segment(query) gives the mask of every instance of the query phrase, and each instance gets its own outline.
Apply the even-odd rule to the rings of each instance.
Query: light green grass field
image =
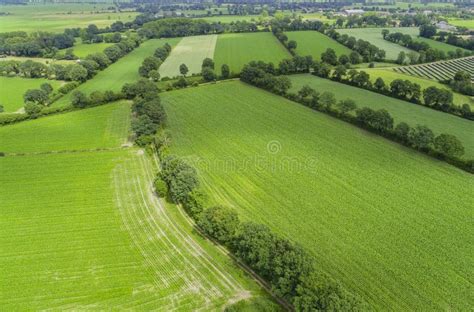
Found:
[[[329,48],[333,49],[336,53],[337,57],[343,54],[349,55],[351,52],[351,50],[336,41],[321,33],[316,31],[293,31],[284,33],[288,36],[288,40],[293,40],[297,42],[297,46],[296,51],[299,55],[303,56],[310,55],[316,60],[320,60],[321,54]]]
[[[375,109],[386,109],[394,119],[395,123],[405,122],[412,126],[419,124],[429,126],[436,134],[447,133],[457,136],[463,144],[465,148],[465,157],[469,159],[474,158],[474,137],[470,134],[474,133],[474,123],[466,119],[460,118],[453,115],[438,111],[383,95],[329,80],[310,75],[294,75],[289,77],[292,82],[292,91],[296,93],[303,85],[308,85],[320,92],[327,91],[333,92],[337,100],[353,99],[359,107],[369,107]]]
[[[197,168],[207,190],[214,202],[234,207],[244,219],[267,224],[275,231],[300,243],[316,256],[318,267],[352,290],[362,295],[376,310],[468,310],[474,303],[470,294],[473,284],[470,278],[473,237],[470,223],[473,201],[467,190],[474,184],[472,176],[449,165],[432,159],[347,124],[284,99],[238,82],[229,82],[164,93],[162,99],[169,117],[169,127],[173,137],[172,152],[185,157]]]
[[[217,35],[209,35],[205,36],[201,36],[185,37],[179,41],[179,42],[165,61],[160,67],[159,70],[161,77],[174,77],[180,75],[179,68],[180,64],[186,64],[189,70],[188,75],[200,73],[201,71],[202,63],[205,58],[213,58],[215,46],[217,39]]]
[[[86,44],[80,42],[76,44],[72,47],[74,54],[75,55],[80,58],[85,58],[87,55],[99,52],[103,52],[104,49],[110,46],[114,45],[114,43],[108,43],[104,42],[100,43]]]
[[[276,66],[282,59],[291,58],[291,56],[284,46],[275,38],[272,33],[266,32],[260,32],[258,33],[240,33],[219,35],[216,46],[214,56],[216,67],[216,71],[220,74],[220,69],[223,64],[227,64],[230,68],[231,72],[238,73],[243,67],[243,66],[251,61],[258,61],[273,62]]]
[[[7,126],[0,127],[0,151],[17,153],[22,152],[34,152],[61,151],[73,149],[83,150],[88,149],[117,147],[126,142],[130,121],[130,103],[123,101],[115,103],[104,105],[97,107],[51,116],[23,122]]]
[[[337,32],[341,34],[346,34],[350,36],[353,36],[357,39],[362,39],[368,41],[376,46],[381,49],[385,50],[386,54],[386,59],[391,60],[395,60],[400,52],[403,51],[406,53],[413,51],[394,43],[393,43],[383,39],[381,32],[383,28],[355,28],[351,29],[338,29]],[[410,27],[412,28],[384,28],[390,30],[390,32],[400,32],[409,34],[413,36],[418,35],[418,28]]]
[[[436,81],[425,78],[418,77],[410,75],[406,75],[401,73],[396,72],[389,68],[383,69],[377,69],[367,68],[363,70],[369,74],[372,82],[374,82],[380,76],[385,82],[388,86],[392,80],[399,79],[409,80],[420,85],[422,90],[423,90],[431,86],[434,86],[438,88],[446,89],[452,91],[449,87]],[[456,105],[470,104],[474,110],[474,101],[469,96],[465,95],[455,92],[453,92],[453,100]]]
[[[33,57],[35,58],[30,57],[26,57],[6,56],[8,57],[0,58],[0,62],[3,61],[16,61],[23,62],[29,60],[45,64],[59,64],[66,65],[75,63],[75,60],[60,60],[48,58]]]
[[[166,39],[154,39],[148,40],[143,43],[137,48],[116,62],[97,74],[94,78],[85,82],[75,89],[88,94],[94,91],[105,91],[109,90],[116,91],[120,91],[122,87],[125,83],[132,83],[139,79],[138,69],[145,58],[153,55],[156,48],[160,47],[167,43],[173,46],[179,42],[180,38],[168,38]],[[71,92],[52,104],[60,106],[69,104],[71,99]]]
[[[33,79],[20,77],[10,77],[0,76],[0,105],[3,105],[5,112],[14,112],[22,108],[24,105],[23,94],[29,89],[39,89],[42,83],[48,83],[52,85],[54,90],[56,90],[60,87],[63,82],[61,81],[44,79],[42,78]]]
[[[113,5],[72,4],[30,4],[24,6],[16,5],[0,6],[0,12],[7,12],[11,15],[0,16],[0,32],[22,31],[31,32],[41,31],[62,32],[65,28],[86,27],[90,24],[94,24],[100,27],[105,27],[110,25],[117,20],[124,22],[132,21],[138,12],[122,12],[116,13],[111,11],[107,11],[106,8]]]
[[[264,18],[262,16],[256,15],[216,15],[218,16],[214,16],[199,18],[210,22],[230,23],[234,22],[241,21],[249,21],[247,22],[253,21],[257,21]]]
[[[474,20],[472,19],[469,20],[465,19],[448,19],[449,24],[456,26],[460,26],[469,28],[470,29],[474,29]]]

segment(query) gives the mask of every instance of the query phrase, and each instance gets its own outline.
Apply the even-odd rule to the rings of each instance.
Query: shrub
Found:
[[[165,181],[159,176],[155,179],[154,184],[155,191],[158,196],[162,198],[167,196],[168,192],[168,188]]]

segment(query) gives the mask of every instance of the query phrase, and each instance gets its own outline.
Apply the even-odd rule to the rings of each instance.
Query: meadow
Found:
[[[408,102],[400,100],[363,89],[347,85],[311,75],[304,74],[288,76],[292,83],[292,92],[297,92],[302,86],[307,85],[320,92],[327,91],[334,93],[337,100],[353,99],[359,107],[369,107],[373,109],[386,109],[394,119],[395,123],[404,122],[412,126],[421,125],[425,125],[432,129],[436,134],[447,133],[454,135],[463,143],[465,150],[465,157],[469,159],[474,158],[474,137],[470,134],[474,133],[474,126],[473,122],[453,115],[438,111]]]
[[[116,63],[112,64],[104,70],[99,72],[94,78],[85,82],[75,89],[88,94],[94,91],[105,91],[109,90],[114,91],[120,91],[125,83],[132,83],[139,79],[138,69],[141,65],[144,59],[149,56],[153,56],[155,49],[167,43],[174,47],[179,42],[180,38],[167,38],[165,39],[153,39],[143,42],[140,46],[117,61]],[[71,100],[72,91],[52,104],[60,106],[69,104]]]
[[[79,58],[85,58],[87,55],[99,52],[103,52],[104,49],[108,47],[113,45],[113,43],[105,43],[107,42],[97,43],[87,44],[83,43],[79,41],[80,42],[75,43],[72,49],[75,56]]]
[[[474,29],[474,20],[470,19],[450,19],[452,18],[448,19],[449,24],[456,26],[465,27],[470,29]]]
[[[353,36],[357,39],[361,39],[369,42],[375,45],[379,48],[385,50],[386,54],[386,59],[391,60],[396,60],[398,55],[402,51],[408,53],[413,50],[408,49],[397,44],[388,41],[383,39],[381,32],[383,28],[353,28],[351,29],[337,29],[337,32],[341,34],[346,34],[350,36]],[[390,32],[401,32],[409,34],[415,37],[418,33],[418,28],[384,28],[390,30]]]
[[[303,56],[311,55],[315,60],[320,60],[321,54],[329,48],[333,49],[336,53],[337,57],[343,54],[348,55],[352,52],[350,49],[341,44],[327,36],[319,32],[315,31],[292,31],[290,32],[285,32],[289,40],[293,40],[297,42],[297,46],[296,51],[297,54]]]
[[[360,294],[377,310],[453,309],[460,310],[472,307],[470,272],[467,264],[471,255],[470,247],[473,242],[469,221],[473,197],[463,190],[474,182],[472,176],[442,162],[437,161],[337,120],[277,96],[238,82],[228,82],[196,88],[163,93],[162,100],[169,116],[169,128],[173,137],[172,152],[182,156],[197,168],[206,190],[213,202],[236,208],[243,219],[267,224],[275,231],[300,243],[315,255],[319,268],[352,290]]]
[[[90,24],[94,24],[100,27],[105,27],[110,25],[117,20],[124,22],[132,21],[138,13],[136,12],[116,12],[108,10],[108,7],[114,7],[114,4],[105,5],[97,4],[95,5],[85,4],[30,4],[22,6],[18,5],[0,5],[0,12],[9,13],[9,15],[0,15],[0,32],[20,31],[33,32],[37,31],[62,32],[66,28],[80,27],[82,28],[86,27]]]
[[[374,82],[380,76],[388,86],[393,80],[398,79],[409,80],[420,85],[422,90],[432,86],[439,88],[446,89],[452,91],[449,87],[434,80],[429,79],[405,74],[398,72],[391,68],[382,68],[378,69],[370,68],[364,68],[363,70],[369,74],[372,82]],[[469,96],[461,94],[462,93],[453,92],[453,102],[457,105],[469,104],[474,110],[474,100],[469,97]]]
[[[186,64],[189,70],[188,75],[201,73],[202,62],[206,58],[213,58],[215,46],[217,39],[217,35],[208,35],[206,36],[201,36],[185,37],[179,41],[179,42],[165,61],[160,67],[159,70],[161,77],[171,77],[180,76],[179,67],[182,64]]]
[[[227,64],[230,68],[230,72],[239,73],[243,66],[251,61],[258,61],[273,62],[276,66],[283,59],[292,57],[284,46],[280,43],[272,33],[266,32],[260,32],[258,33],[243,33],[223,34],[218,36],[214,54],[214,59],[216,67],[216,71],[220,74],[220,69],[223,64]]]
[[[185,214],[177,207],[157,199],[152,190],[152,182],[156,173],[156,162],[140,149],[120,147],[127,140],[130,114],[129,104],[121,102],[88,109],[52,116],[0,128],[0,151],[12,151],[23,154],[0,156],[0,196],[2,200],[2,217],[0,221],[0,243],[2,250],[0,261],[0,306],[7,310],[81,309],[92,310],[133,310],[186,311],[198,309],[219,310],[232,303],[247,298],[260,298],[269,300],[259,287],[224,254],[196,233]],[[104,150],[79,151],[92,148]]]
[[[4,112],[15,112],[24,107],[24,103],[23,96],[25,92],[29,89],[38,89],[44,83],[50,83],[55,91],[64,83],[62,81],[54,80],[50,80],[42,78],[33,79],[29,78],[17,77],[10,77],[0,76],[0,103],[4,108]]]

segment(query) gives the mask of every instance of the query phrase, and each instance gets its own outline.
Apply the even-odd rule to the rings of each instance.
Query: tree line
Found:
[[[298,93],[289,93],[291,82],[286,76],[276,76],[273,66],[262,62],[252,62],[244,66],[239,79],[245,82],[300,103],[313,109],[326,113],[407,146],[449,163],[474,174],[474,160],[461,159],[464,153],[464,147],[457,137],[446,133],[435,136],[434,132],[425,125],[417,125],[413,128],[404,122],[394,125],[393,117],[384,109],[376,111],[368,107],[358,108],[355,102],[349,99],[338,102],[332,92],[324,92],[320,93],[308,86],[304,86]],[[370,82],[367,73],[354,71],[357,75],[361,76],[362,81]]]

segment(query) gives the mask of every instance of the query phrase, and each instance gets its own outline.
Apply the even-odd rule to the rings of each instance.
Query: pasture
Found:
[[[371,68],[364,68],[363,70],[369,74],[372,82],[374,82],[380,76],[388,86],[393,80],[398,79],[409,80],[420,85],[422,90],[423,90],[431,86],[434,86],[438,88],[446,89],[452,91],[447,85],[438,82],[434,80],[405,74],[395,71],[397,69],[395,68],[375,69]],[[457,105],[470,104],[474,110],[474,101],[469,96],[461,94],[462,93],[453,92],[453,102]]]
[[[448,80],[453,78],[455,74],[459,71],[464,71],[468,72],[471,76],[471,80],[474,81],[474,56],[470,56],[468,57],[455,59],[444,61],[440,61],[436,62],[417,65],[397,67],[394,70],[401,73],[411,75],[422,77],[439,81],[443,81]]]
[[[376,46],[381,49],[385,50],[387,60],[396,60],[398,55],[402,51],[408,53],[413,50],[408,49],[397,44],[388,41],[383,39],[381,32],[383,28],[353,28],[351,29],[337,29],[337,32],[341,34],[346,34],[350,36],[354,36],[356,39],[360,39],[368,41]],[[418,28],[384,28],[390,30],[390,32],[401,32],[409,34],[415,37],[418,33]]]
[[[472,19],[457,19],[451,18],[449,19],[448,20],[449,24],[456,26],[463,27],[465,27],[469,29],[474,29],[474,20]]]
[[[348,55],[352,52],[350,49],[341,44],[327,36],[319,32],[315,31],[292,31],[290,32],[284,32],[287,36],[289,41],[292,40],[296,41],[297,43],[296,53],[301,56],[311,55],[314,60],[320,60],[321,54],[329,48],[333,49],[336,53],[337,57],[343,54]]]
[[[167,38],[165,39],[153,39],[143,42],[140,46],[117,61],[116,63],[112,64],[104,70],[99,72],[94,78],[85,82],[75,89],[88,94],[94,91],[105,91],[109,90],[114,91],[120,91],[122,87],[125,83],[132,83],[139,79],[138,69],[141,65],[143,60],[147,57],[153,55],[156,48],[163,46],[165,43],[169,43],[171,46],[175,46],[179,42],[180,38]],[[54,103],[52,105],[66,105],[70,103],[72,91]]]
[[[213,58],[215,46],[217,39],[217,35],[209,35],[205,36],[200,36],[186,37],[182,38],[162,65],[160,66],[159,71],[161,77],[167,77],[171,78],[180,75],[179,68],[180,64],[186,64],[189,70],[188,75],[196,74],[201,72],[202,61],[206,58]]]
[[[278,41],[272,33],[266,32],[259,32],[257,33],[241,33],[223,34],[218,36],[217,42],[214,54],[214,59],[216,67],[216,71],[220,74],[220,69],[223,64],[227,64],[233,73],[239,73],[244,65],[252,61],[256,61],[273,62],[276,66],[283,59],[292,57],[284,46]]]
[[[79,58],[85,58],[87,55],[99,52],[103,52],[104,49],[110,46],[114,45],[114,43],[105,43],[107,42],[98,43],[86,44],[79,41],[72,47],[74,55],[78,57]]]
[[[448,307],[454,310],[469,309],[473,304],[470,292],[472,288],[470,262],[472,241],[470,221],[473,198],[464,188],[474,185],[472,176],[440,161],[435,160],[335,119],[274,95],[238,82],[228,82],[196,88],[163,93],[162,100],[169,116],[169,128],[173,136],[172,152],[184,157],[197,168],[207,191],[213,202],[234,207],[243,219],[267,224],[275,231],[300,243],[315,255],[319,268],[362,296],[377,310],[442,310]]]
[[[15,112],[24,107],[24,103],[23,96],[25,92],[29,89],[39,89],[42,83],[50,83],[55,91],[64,83],[62,81],[54,80],[50,80],[42,78],[25,78],[16,76],[14,77],[10,77],[0,76],[0,103],[4,108],[5,112]]]
[[[337,100],[353,99],[359,107],[369,107],[373,109],[386,109],[394,119],[395,123],[404,122],[412,126],[419,124],[429,126],[436,134],[447,133],[457,136],[459,140],[463,143],[465,149],[465,153],[464,157],[470,159],[474,158],[474,138],[471,133],[474,133],[474,122],[425,107],[372,92],[366,90],[310,75],[303,74],[288,76],[292,83],[292,92],[297,92],[302,86],[307,85],[320,92],[327,91],[334,93]]]
[[[120,147],[121,144],[126,143],[130,124],[130,104],[124,100],[119,102],[67,113],[59,114],[6,126],[0,127],[0,151],[8,153],[62,151],[73,149],[82,150],[86,150],[100,148],[107,148]]]
[[[19,31],[34,32],[38,31],[63,32],[65,28],[86,27],[90,24],[94,24],[100,27],[105,27],[110,25],[117,20],[124,22],[132,21],[138,13],[136,12],[116,12],[107,9],[113,4],[105,5],[97,4],[93,5],[84,3],[85,4],[39,4],[17,5],[0,5],[0,11],[9,15],[0,15],[0,31],[4,32]]]

